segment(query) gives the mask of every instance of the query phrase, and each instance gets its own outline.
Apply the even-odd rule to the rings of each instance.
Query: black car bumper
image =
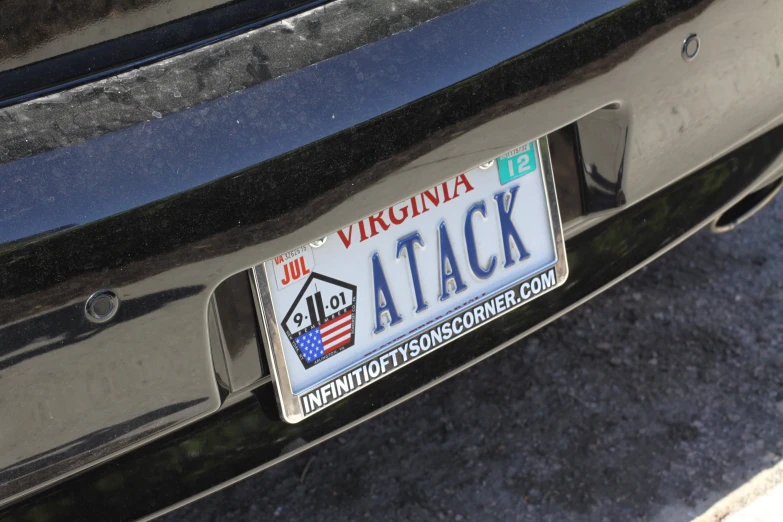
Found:
[[[391,13],[391,6],[338,2],[291,19],[109,79],[4,109],[0,178],[3,209],[0,254],[0,386],[4,418],[15,419],[4,437],[0,495],[8,502],[2,517],[130,519],[151,515],[261,469],[372,416],[521,338],[665,251],[779,172],[781,92],[774,53],[761,61],[753,46],[735,46],[729,35],[773,27],[779,18],[761,8],[728,30],[743,8],[730,2],[550,2],[522,9],[511,0],[436,2]],[[254,263],[331,231],[521,143],[550,134],[566,234],[570,277],[562,288],[452,343],[448,356],[414,364],[298,425],[281,422],[260,350],[252,303],[229,310],[220,294]],[[101,287],[113,289],[122,299],[117,317],[106,324],[90,323],[84,316],[84,300]],[[679,53],[683,38],[697,30],[704,44],[696,61],[685,62]],[[244,332],[236,351],[213,335],[217,329]]]

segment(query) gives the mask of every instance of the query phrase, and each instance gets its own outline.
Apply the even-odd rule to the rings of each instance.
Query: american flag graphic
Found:
[[[295,338],[295,341],[301,353],[309,364],[310,363],[339,348],[348,344],[351,340],[352,314],[350,308],[349,310],[317,327]]]

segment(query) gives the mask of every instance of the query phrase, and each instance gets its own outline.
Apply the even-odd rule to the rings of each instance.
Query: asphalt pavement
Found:
[[[445,383],[344,434],[238,484],[167,515],[165,521],[269,520],[304,521],[381,520],[578,521],[689,521],[755,475],[783,460],[783,197],[779,197],[764,210],[729,234],[715,235],[703,231],[616,286],[537,333]]]

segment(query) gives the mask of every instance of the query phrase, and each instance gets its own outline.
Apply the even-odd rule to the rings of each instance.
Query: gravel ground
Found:
[[[704,231],[594,300],[507,350],[389,412],[276,467],[168,515],[164,520],[194,522],[220,520],[377,520],[670,521],[689,520],[754,475],[780,461],[783,450],[783,196],[729,235],[712,235]]]

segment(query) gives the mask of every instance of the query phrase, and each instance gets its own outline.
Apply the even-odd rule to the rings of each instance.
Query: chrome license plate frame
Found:
[[[543,137],[505,153],[489,163],[443,182],[443,195],[448,195],[447,182],[472,173],[487,177],[480,170],[495,169],[501,187],[531,174],[541,190],[548,220],[553,259],[534,269],[519,270],[513,279],[457,306],[434,321],[418,326],[392,341],[366,352],[366,348],[352,349],[357,338],[357,316],[370,314],[360,308],[357,312],[357,295],[367,290],[357,290],[357,286],[315,271],[314,252],[321,246],[319,240],[258,264],[252,268],[258,317],[282,418],[289,423],[297,423],[401,368],[437,351],[463,335],[563,284],[569,275],[565,247],[547,138]],[[291,377],[311,369],[316,365],[349,349],[354,350],[352,362],[304,386]],[[385,315],[378,313],[379,306],[388,305],[376,282],[371,293],[375,293],[375,325],[382,330],[393,325],[394,315],[384,308]],[[507,209],[509,221],[514,207],[513,186],[509,186],[497,206],[497,214]],[[525,247],[508,239],[513,248],[507,249],[505,231],[500,233],[508,263],[509,253],[519,254],[520,266],[524,265]],[[459,287],[455,278],[444,280],[441,273],[441,287],[448,298],[459,295]],[[320,290],[311,291],[310,286],[321,284],[335,306],[332,314],[324,310]],[[536,165],[530,173],[516,174],[512,163],[527,163],[530,159]],[[279,302],[283,291],[289,296],[299,293],[286,314]],[[455,257],[445,261],[439,242],[440,272],[448,272]],[[290,331],[300,326],[302,316],[313,318],[310,325],[297,332]],[[325,353],[331,329],[335,333],[332,338],[333,352]],[[366,221],[368,217],[343,229],[342,241],[345,246],[345,231]],[[409,242],[406,253],[416,257],[417,248]],[[309,278],[291,282],[294,269],[300,278],[309,273]],[[474,216],[469,211],[466,220],[464,239],[467,244],[467,222]],[[314,356],[311,350],[313,341],[321,346]],[[413,297],[420,305],[421,291]],[[459,187],[455,186],[453,199],[459,195]],[[475,263],[470,265],[480,272],[483,268]],[[336,239],[339,230],[326,237]],[[397,256],[399,261],[401,251],[398,240]],[[477,242],[474,236],[472,245],[475,251]],[[444,341],[446,330],[452,331]],[[497,254],[498,266],[502,256]],[[290,289],[280,287],[284,282]],[[486,206],[483,216],[487,221]],[[304,370],[295,363],[299,360]],[[445,227],[445,217],[440,218]],[[363,241],[365,228],[361,229]],[[294,324],[292,317],[300,320]]]

